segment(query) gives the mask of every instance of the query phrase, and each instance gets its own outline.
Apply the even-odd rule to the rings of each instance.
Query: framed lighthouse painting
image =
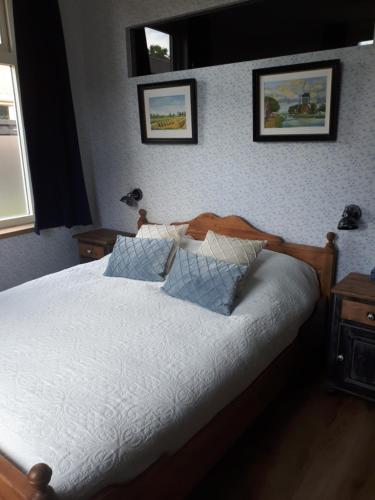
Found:
[[[340,61],[336,59],[326,61],[253,70],[253,141],[279,141],[336,140],[338,116],[340,76]]]

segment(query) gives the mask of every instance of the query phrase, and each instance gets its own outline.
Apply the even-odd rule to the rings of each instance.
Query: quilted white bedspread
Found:
[[[37,462],[47,462],[53,469],[52,485],[62,498],[77,498],[91,494],[107,484],[128,480],[142,472],[164,452],[175,452],[220,410],[247,387],[295,337],[299,327],[310,315],[318,296],[317,278],[311,268],[299,261],[284,255],[263,250],[253,268],[246,297],[229,318],[163,294],[158,284],[102,276],[108,259],[74,267],[39,279],[0,293],[0,451],[25,471]]]

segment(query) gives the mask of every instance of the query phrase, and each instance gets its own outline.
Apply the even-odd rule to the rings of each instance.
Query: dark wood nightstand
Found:
[[[330,336],[329,363],[329,388],[340,390],[375,401],[375,281],[370,280],[368,276],[361,274],[351,273],[333,288],[333,301],[332,320]]]
[[[116,241],[117,234],[130,237],[135,237],[134,233],[120,231],[109,229],[101,228],[98,229],[74,235],[73,238],[78,239],[80,260],[83,263],[99,259],[111,252]]]

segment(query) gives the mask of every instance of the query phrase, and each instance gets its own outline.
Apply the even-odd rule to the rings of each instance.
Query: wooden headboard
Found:
[[[336,235],[330,231],[326,236],[327,241],[325,247],[319,247],[293,243],[286,243],[281,237],[268,233],[260,231],[245,220],[238,216],[231,216],[221,217],[211,213],[204,213],[191,220],[170,223],[174,225],[185,224],[189,224],[189,228],[187,234],[198,240],[204,240],[206,234],[208,230],[212,230],[217,233],[232,237],[236,237],[245,239],[268,240],[267,248],[273,251],[289,255],[307,263],[315,269],[319,278],[321,295],[323,297],[329,298],[333,284],[335,280],[337,252],[334,242]],[[148,223],[146,210],[142,209],[139,212],[138,228],[147,223]]]

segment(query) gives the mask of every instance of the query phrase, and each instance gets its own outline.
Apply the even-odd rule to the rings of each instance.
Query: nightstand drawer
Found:
[[[105,256],[105,251],[104,247],[100,246],[92,245],[85,243],[79,243],[79,253],[81,257],[84,257],[92,259],[99,259]]]
[[[111,229],[101,228],[82,233],[78,233],[72,237],[78,240],[80,260],[81,263],[99,259],[112,252],[113,247],[115,244],[117,236],[121,235],[129,237],[135,237],[134,233],[125,232]]]
[[[368,304],[364,303],[356,302],[344,299],[342,302],[341,315],[342,319],[360,323],[366,325],[375,327],[375,305]]]

